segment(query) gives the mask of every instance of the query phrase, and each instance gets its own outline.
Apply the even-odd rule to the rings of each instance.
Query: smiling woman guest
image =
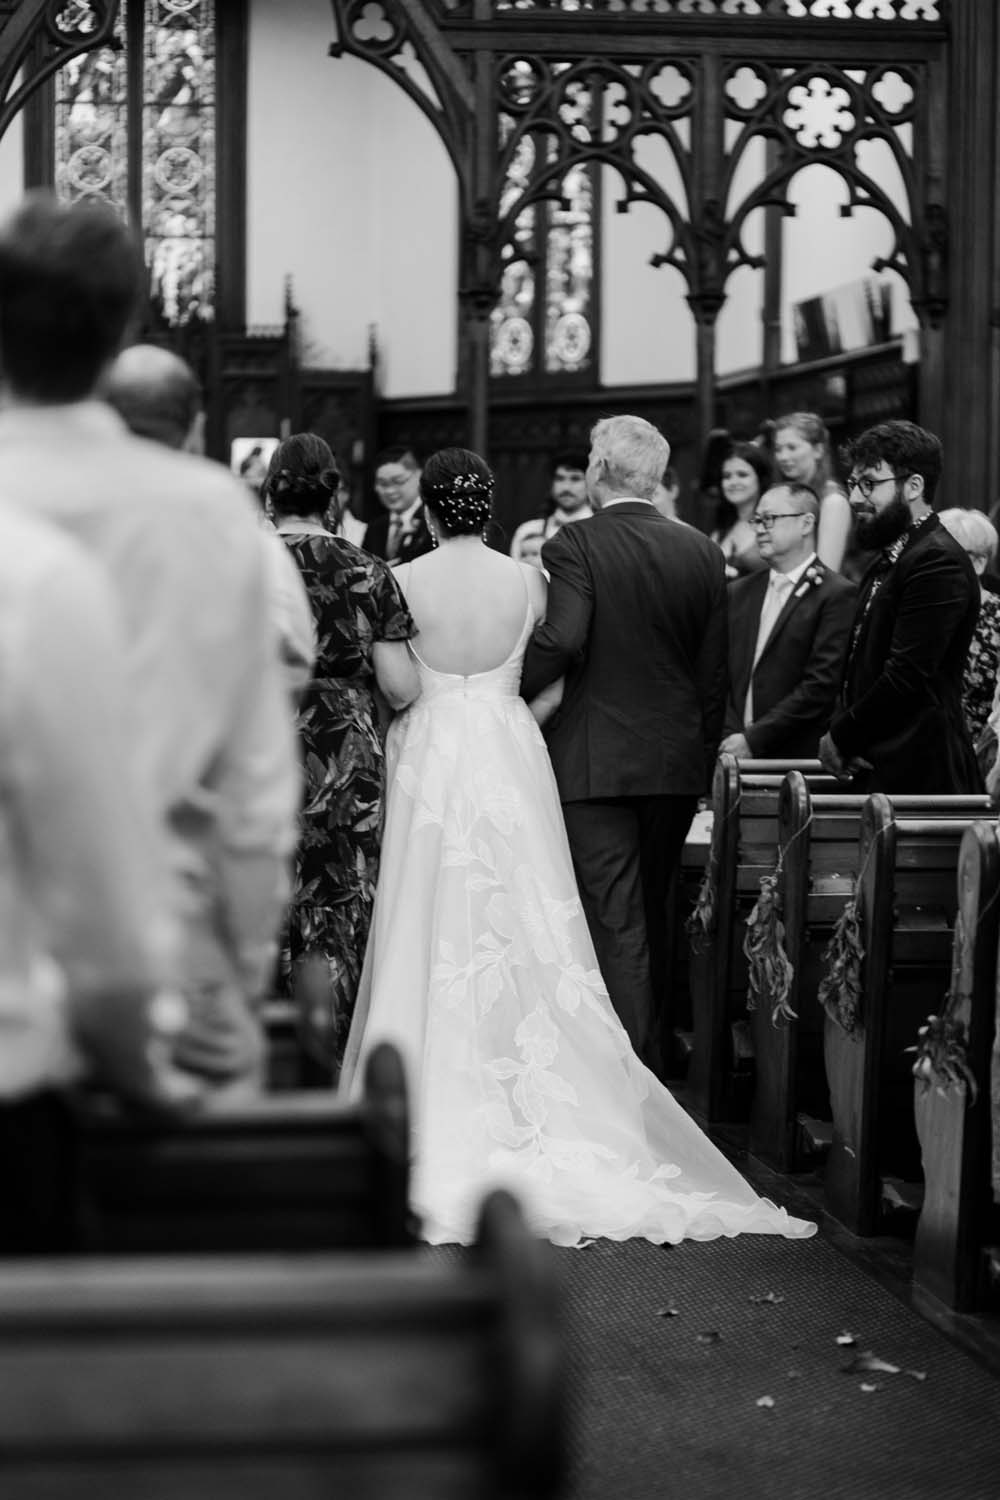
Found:
[[[766,566],[759,552],[753,518],[760,496],[772,481],[772,470],[766,454],[756,445],[748,443],[734,443],[725,457],[721,472],[722,496],[718,505],[711,539],[719,545],[726,560],[726,576],[730,581],[749,573],[760,571]]]
[[[826,566],[854,577],[856,569],[845,565],[852,533],[852,515],[846,492],[834,476],[829,434],[821,418],[814,413],[798,411],[779,417],[774,426],[774,454],[777,467],[783,479],[807,485],[816,493],[820,503],[820,516],[816,542],[817,555]]]

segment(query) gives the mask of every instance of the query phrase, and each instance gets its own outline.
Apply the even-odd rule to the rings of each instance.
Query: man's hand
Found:
[[[753,754],[745,736],[739,733],[734,733],[726,737],[720,744],[719,753],[731,754],[740,759],[753,759]]]
[[[841,755],[828,731],[821,738],[818,749],[818,757],[824,769],[839,780],[846,781],[850,779],[851,773]]]

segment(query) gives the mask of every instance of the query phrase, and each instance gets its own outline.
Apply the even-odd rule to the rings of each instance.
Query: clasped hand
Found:
[[[820,740],[818,750],[818,757],[824,769],[839,780],[848,781],[856,774],[873,769],[872,764],[860,756],[844,760],[828,731]]]

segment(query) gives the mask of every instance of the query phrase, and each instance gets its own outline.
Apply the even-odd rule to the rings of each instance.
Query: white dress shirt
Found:
[[[753,723],[753,696],[752,675],[781,613],[790,596],[806,571],[816,560],[816,554],[812,553],[803,563],[786,573],[771,569],[759,620],[757,637],[743,720],[747,726]]]
[[[142,1002],[169,981],[176,956],[169,926],[165,850],[148,798],[137,797],[126,753],[126,658],[118,636],[114,601],[106,577],[85,551],[53,528],[0,506],[0,1099],[9,1100],[69,1081],[81,1070],[71,1020],[86,1013],[88,1034],[116,1029],[115,1052],[134,1048],[130,1090],[138,1093],[148,1040]]]
[[[118,415],[98,400],[48,407],[12,405],[0,413],[0,501],[48,518],[84,545],[111,583],[127,654],[129,741],[140,786],[150,797],[168,842],[174,912],[183,927],[182,981],[250,1044],[261,1037],[246,1002],[262,993],[272,971],[279,925],[289,893],[289,863],[297,835],[300,777],[293,715],[276,654],[260,530],[248,490],[220,464],[131,435]]]

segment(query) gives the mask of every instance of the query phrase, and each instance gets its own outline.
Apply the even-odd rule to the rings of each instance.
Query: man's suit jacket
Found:
[[[546,738],[562,801],[670,794],[701,795],[707,788],[723,724],[726,689],[726,590],[722,552],[697,530],[662,516],[647,501],[628,500],[561,529],[543,548],[542,559],[550,578],[546,620],[535,633],[526,653],[521,692],[529,699],[560,675],[566,678],[562,706]]]
[[[844,759],[863,757],[875,767],[865,787],[899,793],[959,794],[982,791],[982,782],[962,708],[962,676],[979,612],[980,588],[968,555],[934,515],[924,521],[882,583],[867,614],[862,616],[853,650],[849,654],[840,707],[829,728],[834,743]],[[858,608],[861,612],[881,562],[877,558],[860,584]]]
[[[816,560],[803,575],[782,608],[757,663],[753,665],[760,618],[771,570],[738,580],[729,586],[729,696],[726,719],[726,734],[743,732],[754,756],[766,758],[815,758],[819,742],[830,723],[841,682],[849,635],[854,616],[855,586]],[[743,716],[752,673],[754,721],[747,728]]]
[[[397,556],[393,559],[394,563],[408,562],[431,551],[434,544],[427,523],[422,504],[414,514],[410,529],[403,532]],[[377,557],[385,559],[391,517],[389,512],[385,511],[371,522],[366,529],[362,545],[364,550]]]

